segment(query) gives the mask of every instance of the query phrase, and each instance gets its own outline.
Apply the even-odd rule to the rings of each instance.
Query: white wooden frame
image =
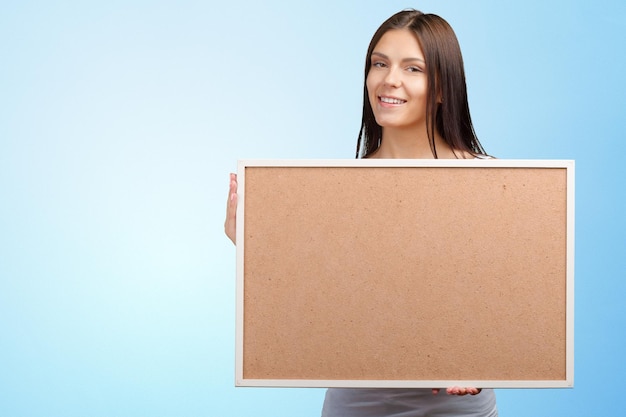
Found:
[[[394,388],[424,388],[443,387],[456,385],[501,388],[564,388],[573,387],[574,369],[574,211],[575,207],[574,174],[574,160],[504,160],[500,159],[478,160],[358,159],[335,159],[323,160],[238,160],[238,197],[237,220],[237,242],[243,243],[245,234],[244,214],[246,181],[246,167],[445,167],[481,167],[526,168],[565,168],[567,173],[567,257],[566,322],[566,378],[562,380],[525,380],[521,381],[503,380],[349,380],[271,379],[246,379],[243,374],[244,302],[244,244],[237,244],[236,319],[236,351],[235,386],[280,387],[369,387]]]

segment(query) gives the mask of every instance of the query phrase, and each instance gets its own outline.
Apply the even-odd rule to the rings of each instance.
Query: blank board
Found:
[[[531,160],[242,160],[238,165],[236,386],[333,387],[443,387],[453,385],[501,388],[573,387],[574,203],[574,161]]]

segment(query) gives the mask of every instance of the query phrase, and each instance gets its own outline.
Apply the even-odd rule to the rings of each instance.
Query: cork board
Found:
[[[493,160],[320,160],[272,161],[240,160],[238,168],[236,386],[352,387],[441,387],[456,385],[502,388],[547,387],[571,387],[573,383],[573,259],[574,161]]]

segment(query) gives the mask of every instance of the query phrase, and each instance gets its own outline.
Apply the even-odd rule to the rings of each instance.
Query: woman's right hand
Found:
[[[224,225],[225,233],[230,240],[236,245],[236,220],[237,198],[237,175],[231,172],[230,177],[230,181],[228,197],[227,204],[225,224]]]

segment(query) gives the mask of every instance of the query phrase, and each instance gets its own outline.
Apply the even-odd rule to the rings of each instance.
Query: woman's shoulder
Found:
[[[454,158],[459,159],[479,159],[483,160],[490,159],[494,159],[496,158],[492,156],[487,154],[479,153],[463,150],[455,150],[457,151],[453,151]]]

